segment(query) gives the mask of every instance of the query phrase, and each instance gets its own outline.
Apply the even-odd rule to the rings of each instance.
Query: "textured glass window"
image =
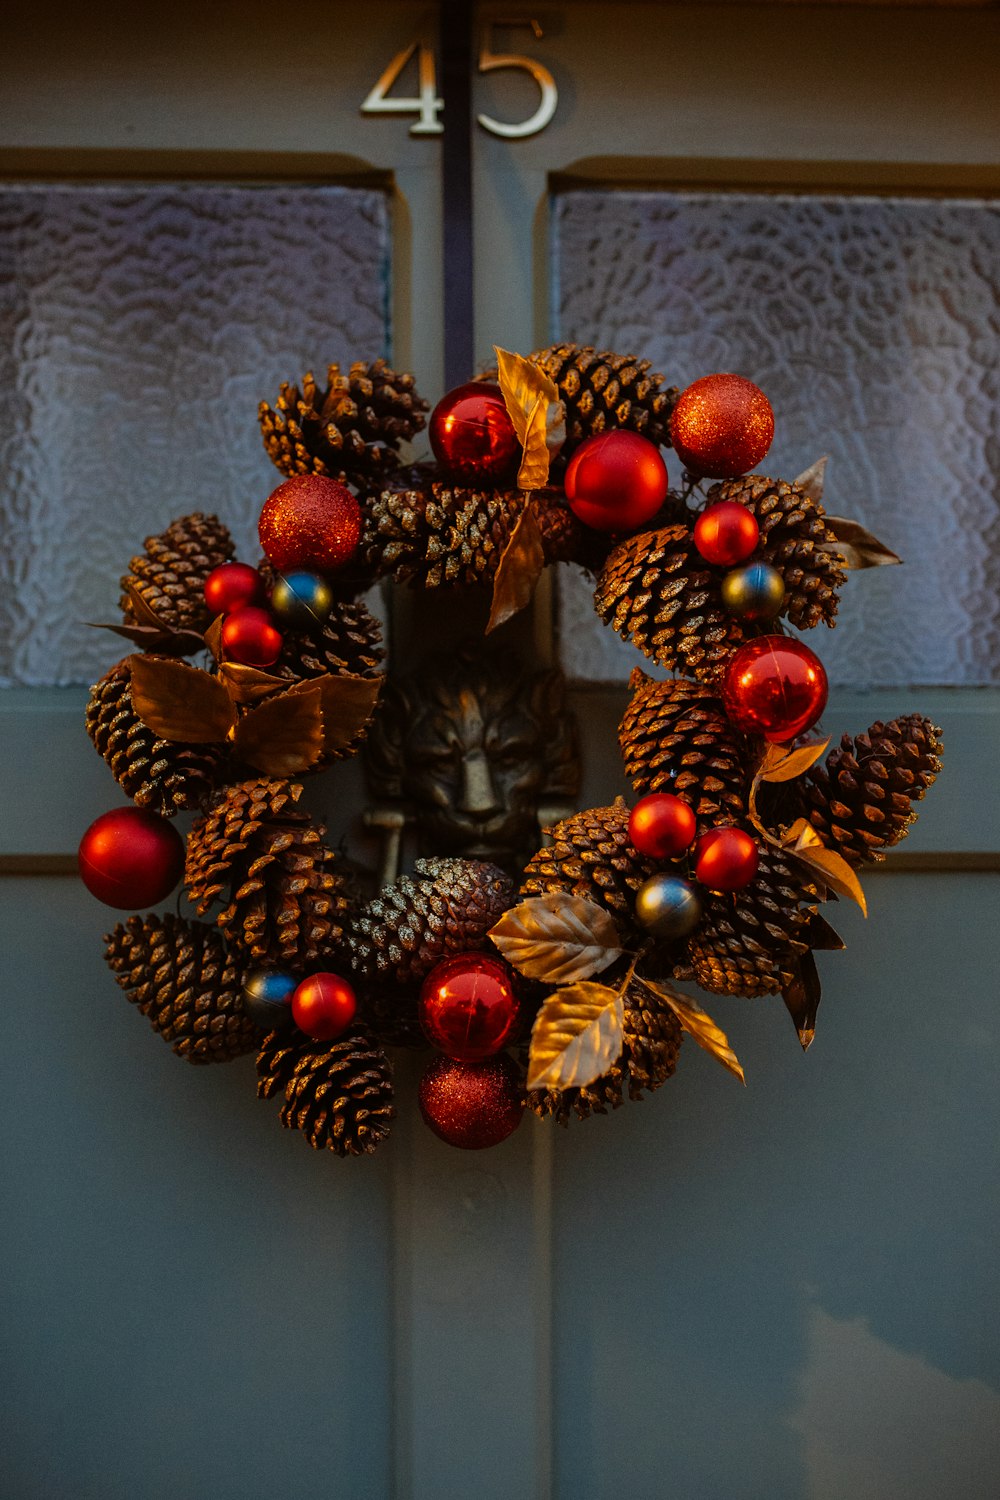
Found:
[[[241,557],[256,561],[255,518],[278,476],[264,454],[256,423],[256,404],[311,367],[388,352],[388,209],[379,190],[321,186],[31,185],[0,188],[0,681],[32,684],[90,682],[114,657],[113,637],[81,628],[80,621],[115,619],[118,577],[145,537],[189,509],[214,511],[232,528]]]
[[[850,576],[836,629],[812,633],[833,681],[854,686],[1000,683],[1000,533],[996,488],[1000,433],[1000,209],[991,202],[721,193],[581,190],[562,193],[554,202],[554,334],[559,338],[646,356],[680,387],[717,369],[744,373],[766,389],[776,412],[776,439],[761,471],[792,479],[824,452],[830,456],[825,502],[832,512],[859,518],[905,560],[905,566]],[[595,619],[586,582],[561,570],[562,663],[576,679],[619,680],[642,658]]]

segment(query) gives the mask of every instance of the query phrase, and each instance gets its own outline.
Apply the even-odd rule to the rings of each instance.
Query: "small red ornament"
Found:
[[[298,985],[291,997],[291,1009],[294,1022],[305,1034],[318,1041],[334,1040],[346,1030],[355,1016],[357,1005],[355,992],[347,981],[334,973],[323,972],[310,975]]]
[[[646,438],[625,429],[614,429],[586,440],[573,454],[566,471],[565,492],[570,509],[585,526],[604,532],[625,532],[635,530],[653,517],[663,504],[668,490],[667,470],[659,449]]]
[[[227,562],[214,569],[207,578],[204,587],[205,600],[214,616],[233,612],[245,606],[260,602],[263,597],[263,584],[259,572],[249,565],[237,562]]]
[[[363,524],[361,507],[353,494],[340,482],[324,476],[309,474],[293,477],[278,487],[269,497],[262,508],[258,529],[262,548],[272,565],[282,572],[299,569],[333,572],[345,565],[357,552]]]
[[[424,981],[419,1002],[419,1018],[428,1040],[451,1060],[476,1063],[501,1050],[509,1042],[517,1022],[519,1005],[509,966],[485,953],[473,952],[454,956],[437,964]]]
[[[746,473],[760,463],[770,448],[774,432],[773,412],[767,397],[755,384],[741,376],[729,373],[717,373],[696,381],[681,394],[670,418],[670,435],[675,450],[686,467],[697,474],[717,478],[736,477]]]
[[[799,641],[780,635],[767,635],[750,640],[739,647],[729,662],[723,681],[722,696],[727,715],[737,728],[746,733],[762,735],[770,741],[779,743],[792,739],[813,725],[825,709],[828,692],[827,674],[816,654]]]
[[[702,836],[696,848],[695,873],[697,880],[713,891],[734,891],[742,888],[752,880],[758,869],[759,853],[755,840],[743,830],[735,827],[722,827],[711,830]]]
[[[523,1094],[518,1067],[507,1054],[501,1053],[478,1064],[463,1063],[439,1055],[430,1062],[420,1081],[418,1099],[422,1115],[429,1128],[446,1143],[464,1149],[481,1149],[499,1144],[517,1128],[523,1116]]]
[[[512,478],[520,459],[521,447],[499,386],[490,382],[476,381],[461,386],[446,394],[433,410],[429,424],[429,436],[432,449],[439,464],[451,474],[462,479],[493,483]]]
[[[95,820],[85,832],[79,846],[78,863],[81,879],[90,893],[109,906],[124,909],[154,906],[171,893],[183,873],[185,857],[184,843],[173,824],[156,814],[136,807],[123,807],[106,812]]]
[[[699,554],[709,563],[729,567],[744,561],[751,556],[759,541],[759,525],[754,515],[747,507],[731,501],[721,501],[706,508],[697,519],[694,529],[694,542]]]
[[[283,639],[266,610],[251,606],[247,606],[224,618],[221,633],[221,644],[226,658],[245,665],[263,668],[274,664],[280,655]]]
[[[632,810],[629,819],[629,837],[634,848],[640,853],[654,859],[669,858],[687,849],[693,842],[696,830],[695,815],[687,803],[675,795],[664,793],[653,793],[642,798]]]

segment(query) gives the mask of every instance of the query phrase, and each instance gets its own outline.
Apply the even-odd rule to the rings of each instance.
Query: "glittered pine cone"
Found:
[[[567,343],[550,346],[531,355],[531,360],[542,367],[556,385],[566,408],[567,438],[560,457],[567,457],[587,438],[613,428],[625,428],[640,434],[659,446],[670,446],[669,419],[679,393],[676,388],[664,386],[664,376],[650,372],[650,361]]]
[[[342,873],[337,856],[322,842],[323,828],[294,806],[303,791],[300,785],[279,780],[260,779],[237,784],[218,793],[210,809],[194,825],[188,838],[185,880],[189,896],[203,915],[217,902],[225,903],[216,921],[231,944],[240,946],[255,962],[270,962],[295,970],[329,959],[343,945],[350,902],[346,876]]]
[[[302,680],[326,674],[371,677],[378,675],[385,657],[381,624],[361,601],[342,601],[337,603],[326,621],[307,631],[284,630],[281,654],[271,672],[289,680]]]
[[[380,892],[352,921],[348,937],[354,973],[365,981],[404,985],[422,980],[442,958],[483,948],[489,931],[514,901],[514,883],[499,867],[483,861],[461,858],[417,859],[413,875],[406,874]]]
[[[552,843],[535,852],[524,871],[520,891],[521,899],[560,891],[586,898],[608,909],[621,922],[623,934],[634,929],[634,904],[637,890],[659,867],[655,862],[640,855],[631,844],[628,833],[629,809],[619,797],[613,805],[578,812],[549,830]]]
[[[188,921],[169,912],[162,915],[133,916],[105,936],[106,959],[122,989],[177,1055],[193,1063],[225,1062],[255,1049],[258,1031],[243,1009],[241,974],[217,930],[204,923]]]
[[[391,1070],[386,1054],[366,1026],[356,1022],[346,1034],[332,1042],[316,1042],[298,1032],[274,1032],[262,1040],[257,1060],[259,1098],[270,1098],[280,1091],[285,1095],[280,1116],[283,1127],[300,1130],[314,1149],[329,1149],[339,1156],[371,1154],[387,1134],[395,1114]]]
[[[387,489],[369,498],[362,546],[368,563],[381,575],[391,575],[395,581],[424,588],[477,583],[493,577],[515,521],[524,505],[524,495],[518,490],[475,489],[434,481],[425,487],[413,489]]]
[[[126,623],[136,623],[125,585],[130,585],[165,626],[202,633],[212,621],[204,596],[204,584],[210,572],[234,556],[234,545],[227,529],[215,516],[196,512],[176,519],[163,533],[146,538],[144,554],[131,558],[128,573],[121,577],[122,594],[120,604]]]

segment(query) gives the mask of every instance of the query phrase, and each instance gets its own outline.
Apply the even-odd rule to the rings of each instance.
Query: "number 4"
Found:
[[[444,101],[436,95],[436,79],[433,47],[429,39],[422,37],[415,40],[393,58],[361,106],[361,112],[370,114],[385,113],[416,113],[420,117],[410,128],[410,135],[430,135],[443,133],[443,126],[437,117]],[[399,77],[415,52],[418,52],[419,92],[417,97],[388,98],[388,93]]]

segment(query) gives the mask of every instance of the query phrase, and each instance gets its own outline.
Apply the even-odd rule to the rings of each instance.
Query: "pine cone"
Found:
[[[822,621],[833,627],[839,601],[837,591],[847,579],[838,556],[818,549],[824,544],[836,542],[836,536],[824,520],[825,509],[795,485],[753,474],[714,485],[708,493],[708,505],[727,500],[747,506],[758,521],[762,541],[755,557],[773,566],[782,576],[787,593],[781,612],[798,629],[812,628]]]
[[[514,900],[513,881],[497,866],[478,860],[458,858],[417,859],[414,874],[401,876],[393,885],[385,888],[354,919],[349,936],[353,967],[358,976],[369,981],[393,981],[401,986],[422,979],[442,958],[483,948],[490,929]]]
[[[474,583],[492,579],[515,520],[525,503],[521,491],[483,490],[454,486],[437,481],[424,488],[403,490],[387,489],[370,498],[363,545],[367,562],[381,575],[390,574],[396,581],[426,588]]]
[[[364,1025],[355,1024],[347,1034],[332,1042],[316,1042],[295,1033],[275,1032],[263,1038],[257,1060],[259,1098],[270,1098],[281,1089],[285,1097],[280,1116],[283,1127],[300,1130],[314,1149],[332,1149],[338,1156],[371,1154],[387,1134],[395,1114],[390,1064],[385,1053]]]
[[[122,989],[176,1054],[193,1063],[225,1062],[255,1049],[258,1032],[243,1007],[241,976],[218,931],[206,924],[185,920],[168,912],[162,915],[133,916],[105,936],[106,959]]]
[[[543,895],[556,890],[583,897],[605,907],[624,925],[623,932],[633,930],[635,895],[640,885],[660,868],[657,863],[641,856],[633,847],[628,835],[629,808],[619,797],[613,805],[579,812],[548,830],[553,842],[535,853],[525,869],[520,890],[521,898]]]
[[[179,630],[204,631],[211,622],[211,614],[204,598],[204,584],[210,572],[234,556],[234,546],[228,530],[215,516],[196,512],[177,519],[161,534],[145,539],[145,554],[132,557],[127,574],[121,578],[122,592],[120,603],[126,623],[135,623],[125,585],[131,585],[164,624]]]
[[[344,673],[365,677],[378,676],[385,654],[382,644],[382,626],[361,601],[337,603],[325,622],[309,631],[294,632],[289,630],[284,633],[281,655],[271,672],[289,680],[299,680],[326,674],[340,675]]]
[[[302,793],[302,786],[279,780],[262,779],[236,784],[219,793],[209,811],[196,822],[188,838],[186,877],[188,893],[202,915],[218,900],[229,901],[216,920],[231,943],[242,946],[256,963],[268,961],[296,970],[327,958],[343,944],[348,907],[347,882],[338,867],[337,857],[322,841],[323,827],[293,806]]]
[[[398,448],[401,441],[409,441],[423,426],[428,403],[418,396],[412,375],[394,372],[383,359],[371,363],[353,362],[345,376],[336,362],[328,367],[326,388],[320,388],[310,372],[303,377],[302,388],[284,382],[274,410],[264,401],[259,406],[259,419],[264,445],[273,463],[286,475],[313,473],[358,483],[363,488],[394,470],[399,464]]]
[[[210,794],[221,771],[222,748],[208,744],[181,744],[159,739],[138,716],[132,704],[130,658],[126,658],[114,666],[91,689],[86,711],[86,731],[126,795],[138,805],[167,817],[200,806]]]
[[[641,434],[659,446],[670,446],[669,420],[679,393],[677,388],[663,388],[663,375],[650,373],[650,361],[570,344],[558,344],[536,352],[529,357],[553,379],[566,406],[567,438],[561,456],[568,457],[583,440],[612,428],[626,428]]]
[[[744,765],[744,744],[726,715],[720,700],[707,687],[681,679],[656,682],[636,667],[630,677],[631,699],[619,729],[619,742],[627,774],[640,796],[668,791],[684,800],[696,814],[700,831],[721,824],[738,822],[745,816],[748,777]]]
[[[802,810],[824,841],[854,866],[885,859],[882,850],[899,842],[917,815],[910,804],[921,799],[941,769],[942,733],[924,716],[913,714],[884,723],[878,721],[854,740],[847,734],[827,756],[824,765],[815,766],[801,780]]]

